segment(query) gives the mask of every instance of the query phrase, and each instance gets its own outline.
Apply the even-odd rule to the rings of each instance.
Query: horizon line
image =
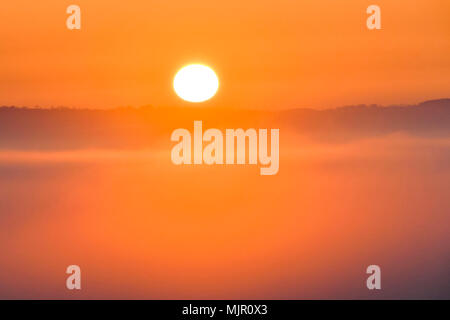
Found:
[[[73,107],[63,106],[56,106],[42,107],[38,105],[33,107],[27,106],[5,105],[0,105],[0,110],[5,109],[36,110],[58,110],[81,111],[111,111],[123,109],[133,110],[156,109],[160,110],[163,109],[183,109],[190,110],[188,109],[207,110],[222,110],[226,109],[232,111],[273,112],[278,112],[298,110],[325,111],[336,110],[344,108],[359,107],[395,108],[402,107],[408,108],[409,107],[414,107],[426,104],[435,103],[450,103],[450,98],[440,98],[436,99],[424,100],[415,104],[398,104],[382,105],[373,103],[369,104],[365,103],[338,106],[326,108],[304,107],[296,107],[276,110],[270,109],[264,109],[250,108],[246,109],[234,107],[216,106],[205,107],[192,105],[188,106],[155,106],[150,104],[138,106],[121,106],[106,108]]]

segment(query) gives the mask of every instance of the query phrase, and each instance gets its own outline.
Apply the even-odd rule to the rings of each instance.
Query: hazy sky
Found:
[[[177,70],[185,64],[199,62],[211,66],[220,77],[220,88],[217,96],[201,106],[229,106],[247,108],[286,108],[306,106],[319,108],[361,103],[415,103],[423,100],[450,96],[450,2],[439,0],[343,0],[339,1],[323,0],[246,0],[209,1],[203,0],[138,0],[118,1],[96,0],[17,0],[3,3],[0,12],[0,105],[96,107],[103,108],[127,105],[137,106],[149,104],[157,106],[188,105],[173,93],[172,80]],[[72,32],[66,28],[66,7],[77,3],[82,9],[82,30]],[[372,4],[380,5],[382,12],[382,30],[369,31],[366,27],[366,7]]]

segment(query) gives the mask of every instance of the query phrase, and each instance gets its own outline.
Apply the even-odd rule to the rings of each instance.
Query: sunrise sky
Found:
[[[177,70],[189,63],[202,63],[211,66],[220,77],[221,87],[216,97],[201,106],[279,109],[297,107],[322,108],[362,103],[396,104],[416,103],[423,100],[450,96],[450,2],[439,0],[353,0],[331,1],[302,0],[254,1],[231,0],[223,1],[148,0],[111,1],[107,0],[41,1],[18,0],[3,3],[0,12],[0,104],[7,105],[52,107],[58,106],[101,108],[148,105],[161,106],[187,105],[173,93],[172,80]],[[366,27],[366,8],[372,4],[380,5],[382,12],[382,30],[369,31]],[[71,31],[66,28],[66,8],[74,3],[81,7],[82,29]]]
[[[45,0],[1,1],[0,23],[0,299],[89,299],[94,298],[143,299],[412,299],[449,298],[450,242],[450,98],[450,81],[450,0]],[[177,142],[169,137],[178,128],[195,136],[194,121],[202,121],[202,130],[251,129],[269,129],[279,130],[279,169],[275,175],[261,176],[259,164],[175,165],[170,154]],[[407,108],[346,108],[324,111],[303,110],[277,111],[300,107],[323,109],[353,104],[409,104]],[[74,264],[82,267],[82,291],[66,289],[66,267]],[[366,267],[375,264],[382,267],[382,291],[366,289]],[[380,5],[382,30],[367,30],[368,5]],[[67,30],[68,5],[81,6],[81,30]],[[2,108],[11,105],[48,108],[60,106],[109,110],[45,110]],[[197,93],[190,89],[192,75],[205,80],[207,90]],[[189,64],[201,64],[194,73],[179,71]],[[112,108],[150,105],[160,108]]]

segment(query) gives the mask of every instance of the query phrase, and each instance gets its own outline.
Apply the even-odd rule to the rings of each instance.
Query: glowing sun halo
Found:
[[[184,100],[191,102],[203,102],[213,97],[217,92],[219,85],[218,77],[212,69],[206,66],[199,64],[191,64],[180,69],[177,73],[172,84],[177,95]]]

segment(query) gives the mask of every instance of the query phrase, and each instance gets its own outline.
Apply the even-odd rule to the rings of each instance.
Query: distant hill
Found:
[[[390,106],[386,107],[375,105],[368,105],[348,106],[320,111],[308,109],[299,109],[281,112],[281,123],[286,124],[302,133],[317,139],[330,142],[388,134],[396,132],[404,132],[414,135],[431,137],[450,136],[450,99],[429,100],[418,105]]]
[[[0,107],[0,149],[51,149],[55,150],[85,148],[134,148],[149,147],[168,143],[170,134],[174,129],[182,127],[191,129],[194,120],[203,120],[205,128],[276,128],[292,131],[319,142],[334,143],[367,137],[384,135],[396,132],[405,132],[411,135],[430,137],[450,137],[450,98],[423,102],[417,105],[397,106],[358,105],[324,110],[302,109],[293,109],[276,112],[210,108],[158,108],[152,107],[130,108],[121,108],[106,110],[87,110],[60,108],[51,109]]]

